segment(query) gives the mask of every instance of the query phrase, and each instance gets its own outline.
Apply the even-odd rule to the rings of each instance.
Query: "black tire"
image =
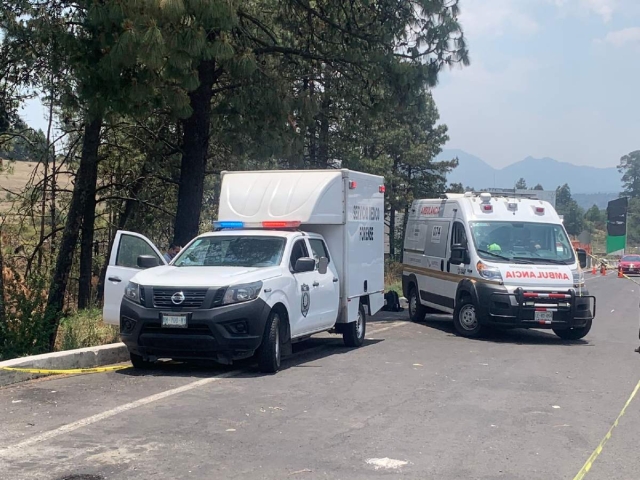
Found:
[[[151,368],[153,364],[152,362],[147,361],[140,355],[135,354],[130,352],[130,360],[132,364],[135,369],[143,370],[147,370]]]
[[[416,287],[412,286],[409,293],[408,303],[409,305],[408,307],[410,320],[414,322],[423,322],[425,319],[427,312],[428,314],[427,308],[420,303],[420,299],[418,295],[418,291]]]
[[[280,369],[281,363],[281,349],[280,328],[281,318],[279,312],[273,311],[269,317],[266,324],[262,343],[257,352],[258,369],[263,373],[275,373]]]
[[[453,316],[453,322],[457,333],[461,336],[469,338],[476,338],[480,336],[484,330],[477,317],[477,310],[476,306],[470,297],[462,297],[456,304]]]
[[[363,305],[360,304],[358,312],[358,318],[357,320],[346,325],[343,334],[343,340],[346,346],[352,348],[356,348],[360,347],[364,344],[366,332],[366,313]]]
[[[592,326],[592,320],[589,320],[585,326],[583,327],[567,329],[553,329],[554,333],[559,337],[564,340],[578,340],[584,338],[589,332]]]

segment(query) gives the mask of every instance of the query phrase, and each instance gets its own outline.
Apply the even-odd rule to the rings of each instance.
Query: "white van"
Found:
[[[159,358],[186,359],[214,359],[224,364],[256,354],[261,371],[274,373],[280,366],[281,354],[290,352],[292,343],[324,331],[341,333],[347,346],[358,347],[364,343],[367,316],[377,313],[384,304],[384,186],[382,177],[345,170],[310,171],[226,172],[222,174],[219,216],[215,231],[201,235],[193,240],[167,265],[158,249],[142,235],[122,231],[117,233],[109,261],[105,291],[104,320],[120,326],[121,339],[128,347],[133,365],[142,369]]]
[[[412,320],[421,321],[429,311],[452,313],[455,327],[460,336],[477,337],[487,325],[506,328],[550,328],[562,339],[580,339],[590,331],[596,308],[595,296],[588,296],[581,267],[561,220],[549,203],[535,199],[495,197],[488,193],[447,194],[444,199],[416,200],[411,206],[405,234],[403,265],[403,291],[409,302],[409,313]]]

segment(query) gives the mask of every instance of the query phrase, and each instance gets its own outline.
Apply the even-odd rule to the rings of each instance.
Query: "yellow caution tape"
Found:
[[[629,280],[638,285],[640,285],[640,282],[639,282],[636,280],[624,274],[622,274],[623,277]]]
[[[61,370],[26,368],[0,367],[0,370],[12,371],[21,373],[44,374],[59,374],[63,375],[68,374],[76,374],[97,373],[113,371],[129,368],[129,365],[119,365],[117,366],[109,366],[103,367],[85,368]]]
[[[640,381],[639,381],[620,413],[611,427],[596,449],[595,449],[582,468],[574,478],[573,480],[582,480],[592,467],[593,464],[604,448],[605,445],[612,435],[614,429],[618,424],[623,415],[640,388]]]

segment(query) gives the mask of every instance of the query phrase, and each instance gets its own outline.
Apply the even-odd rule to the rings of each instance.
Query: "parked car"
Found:
[[[618,263],[618,269],[621,269],[624,274],[640,274],[640,255],[634,255],[624,255]]]

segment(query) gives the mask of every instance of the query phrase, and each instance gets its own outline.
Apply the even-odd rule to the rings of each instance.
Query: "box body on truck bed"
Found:
[[[291,343],[323,331],[342,333],[348,346],[360,346],[364,341],[367,314],[375,314],[383,306],[384,272],[384,185],[381,177],[345,170],[311,171],[226,172],[222,174],[219,216],[214,231],[196,237],[167,265],[158,249],[144,236],[131,232],[117,232],[107,272],[104,314],[105,322],[119,325],[122,339],[129,348],[134,365],[142,367],[159,358],[188,359],[212,359],[226,363],[255,355],[263,372],[279,369],[281,355],[290,351]]]

